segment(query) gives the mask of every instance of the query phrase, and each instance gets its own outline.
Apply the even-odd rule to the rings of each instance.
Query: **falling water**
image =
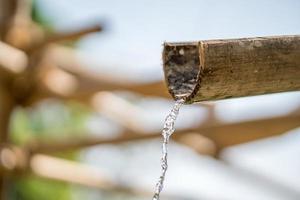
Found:
[[[167,116],[165,120],[164,126],[162,132],[163,140],[162,149],[161,168],[161,174],[158,181],[156,185],[155,193],[152,199],[153,200],[159,200],[160,198],[160,194],[163,188],[164,182],[165,177],[168,166],[167,157],[168,159],[168,145],[170,136],[172,135],[175,130],[174,128],[174,124],[178,115],[180,107],[184,104],[184,100],[177,100],[174,106],[170,112]]]

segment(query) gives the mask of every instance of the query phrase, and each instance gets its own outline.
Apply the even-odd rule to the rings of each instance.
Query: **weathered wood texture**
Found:
[[[188,103],[198,102],[205,100],[213,100],[229,98],[264,94],[300,90],[300,35],[284,36],[264,37],[222,40],[209,40],[196,42],[180,43],[164,43],[163,57],[165,77],[169,91],[174,99],[185,98]]]

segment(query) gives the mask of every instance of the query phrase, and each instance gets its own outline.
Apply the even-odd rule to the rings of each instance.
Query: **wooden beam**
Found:
[[[215,156],[217,153],[218,149],[215,142],[211,139],[198,133],[199,132],[190,132],[192,133],[187,132],[186,133],[180,134],[176,134],[172,139],[179,143],[188,147],[198,153],[198,154],[205,155]]]
[[[284,133],[289,130],[296,128],[300,126],[300,115],[294,116],[285,116],[267,119],[250,121],[240,123],[211,125],[209,126],[202,125],[197,127],[179,130],[176,130],[172,138],[173,139],[180,141],[185,134],[197,133],[205,136],[205,140],[210,139],[216,146],[218,151],[230,146],[244,143],[263,138],[279,135]],[[161,137],[161,132],[155,132],[143,134],[128,132],[119,137],[106,139],[93,137],[80,138],[76,139],[75,138],[50,142],[36,141],[28,145],[28,148],[33,152],[51,153],[69,150],[73,150],[104,144],[117,144],[127,142],[136,141]],[[192,145],[204,143],[198,141]]]
[[[163,81],[152,82],[148,83],[130,83],[124,80],[121,80],[117,77],[109,76],[89,70],[83,63],[83,62],[80,58],[80,54],[72,49],[56,45],[50,45],[44,54],[46,55],[40,65],[39,85],[37,85],[37,89],[30,102],[31,104],[45,98],[57,98],[67,100],[76,100],[85,103],[89,103],[94,94],[100,91],[111,91],[116,90],[120,91],[124,90],[134,92],[142,95],[160,97],[170,98],[164,83]],[[53,70],[57,72],[63,70],[68,77],[72,76],[74,81],[69,81],[70,84],[63,85],[71,89],[65,92],[61,89],[57,90],[53,87],[57,84],[57,78],[51,78],[52,74]]]
[[[29,163],[29,167],[31,171],[34,174],[45,178],[72,183],[79,184],[86,186],[98,188],[103,189],[111,189],[115,187],[115,184],[108,179],[105,175],[100,173],[96,168],[83,164],[76,162],[50,156],[40,154],[36,154],[31,157]]]
[[[125,192],[125,193],[145,195],[145,191],[139,190],[134,189],[121,184],[107,176],[98,169],[90,165],[84,164],[74,161],[64,159],[47,155],[39,154],[32,154],[28,153],[25,149],[18,148],[17,146],[8,145],[6,146],[0,146],[0,169],[1,173],[13,175],[18,174],[28,174],[30,173],[39,177],[48,179],[58,181],[81,185],[87,187],[91,187],[107,191],[120,192]]]
[[[136,106],[122,98],[110,92],[98,92],[92,97],[91,102],[93,109],[98,112],[116,122],[121,125],[125,128],[131,131],[138,133],[142,133],[146,132],[143,121],[140,120],[140,116],[143,116],[144,112],[143,111],[140,107]]]
[[[77,150],[82,148],[86,148],[91,147],[96,145],[113,144],[118,144],[126,142],[143,140],[156,138],[160,136],[160,133],[154,132],[156,133],[142,134],[137,134],[131,132],[127,134],[123,134],[123,136],[114,138],[107,138],[107,139],[99,137],[89,137],[91,136],[70,139],[53,141],[52,142],[40,141],[37,140],[33,141],[26,145],[25,149],[30,149],[31,152],[48,153]]]
[[[45,36],[44,40],[43,40],[38,43],[33,45],[29,50],[32,51],[39,49],[41,49],[46,46],[50,44],[55,43],[67,41],[75,40],[92,33],[101,32],[103,29],[103,27],[97,24],[98,25],[93,25],[88,27],[84,27],[78,30],[72,31],[74,32],[58,33],[53,33]]]
[[[9,72],[15,74],[20,73],[24,71],[28,64],[28,60],[27,56],[24,52],[5,43],[0,41],[0,67]]]
[[[248,121],[240,123],[232,124],[225,124],[220,126],[216,126],[204,128],[200,128],[198,132],[208,138],[209,138],[216,143],[218,151],[224,148],[256,140],[274,136],[280,135],[286,132],[295,128],[300,127],[300,115],[296,116],[285,116],[267,119]]]
[[[48,54],[49,58],[55,65],[64,70],[76,76],[79,82],[79,87],[77,91],[76,90],[76,95],[80,95],[80,93],[89,94],[93,94],[96,92],[106,90],[128,90],[149,96],[153,96],[170,97],[165,86],[163,82],[161,81],[150,83],[140,83],[142,84],[134,83],[130,83],[126,80],[122,80],[121,77],[115,76],[109,76],[105,74],[97,73],[88,69],[83,64],[84,60],[80,59],[80,53],[68,48],[56,45],[52,45],[48,50]]]
[[[92,25],[94,26],[86,27],[85,27],[79,30],[71,32],[65,33],[56,33],[52,35],[48,36],[48,37],[45,41],[45,43],[52,43],[59,42],[63,41],[72,40],[78,39],[91,33],[101,32],[103,29],[103,27],[99,25]]]
[[[76,184],[85,187],[90,187],[108,192],[125,194],[143,198],[152,195],[152,191],[146,189],[128,186],[123,183],[113,179],[105,174],[102,170],[97,167],[79,162],[42,154],[29,154],[27,151],[16,146],[9,145],[0,147],[0,171],[9,176],[14,176],[18,178],[20,175],[26,175],[30,174],[42,178],[54,181],[64,182],[70,184]],[[170,194],[164,196],[169,199],[179,199]]]
[[[174,98],[185,98],[188,103],[198,102],[205,100],[213,100],[236,97],[248,96],[289,91],[300,90],[300,35],[293,35],[291,36],[261,37],[223,40],[209,40],[196,42],[178,43],[164,43],[163,59],[165,76],[169,91]]]
[[[144,111],[139,107],[116,95],[110,92],[98,92],[93,96],[92,101],[92,105],[94,109],[103,115],[120,124],[129,131],[123,131],[126,133],[131,133],[146,134],[149,132],[145,126],[145,121],[141,120],[139,117],[145,115]],[[214,142],[208,138],[195,133],[186,133],[181,135],[181,137],[175,137],[175,141],[188,146],[197,152],[208,155],[215,155],[216,149]],[[208,114],[204,124],[212,124],[217,122],[214,116],[214,107],[211,105],[203,105],[208,110]],[[124,138],[124,135],[120,136]]]

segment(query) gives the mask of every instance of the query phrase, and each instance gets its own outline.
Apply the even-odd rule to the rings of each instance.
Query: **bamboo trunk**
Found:
[[[185,98],[187,103],[191,103],[206,100],[213,100],[229,98],[264,94],[300,90],[300,35],[286,36],[264,37],[221,40],[209,40],[196,42],[176,43],[164,43],[163,60],[165,77],[168,89],[174,99]]]

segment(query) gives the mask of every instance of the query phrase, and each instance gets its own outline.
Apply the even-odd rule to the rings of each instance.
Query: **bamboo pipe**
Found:
[[[214,100],[237,97],[248,96],[289,91],[300,90],[300,35],[292,35],[290,36],[281,36],[218,40],[208,40],[195,42],[173,43],[164,43],[163,60],[165,79],[169,92],[175,99],[184,98],[187,103],[192,103],[207,100]]]

